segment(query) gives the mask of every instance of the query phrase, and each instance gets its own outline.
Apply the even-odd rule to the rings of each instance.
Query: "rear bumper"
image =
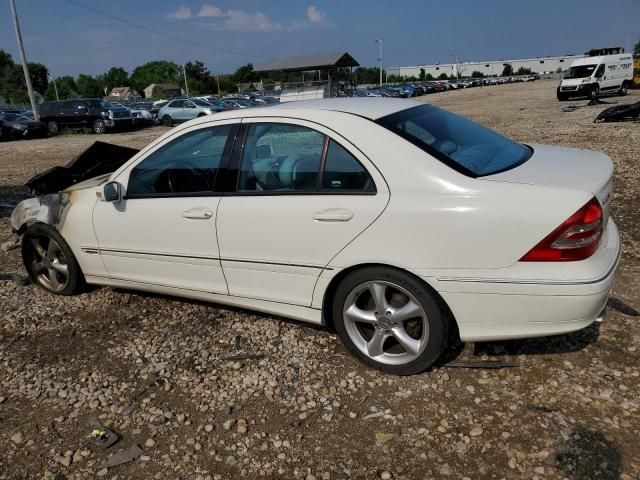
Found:
[[[479,279],[449,279],[437,282],[436,289],[447,303],[456,319],[462,341],[486,341],[555,335],[579,330],[602,318],[620,256],[619,234],[614,222],[609,220],[602,246],[593,258],[583,261],[597,264],[601,269],[594,277],[582,280],[500,279],[493,278]],[[557,264],[560,269],[564,264]]]

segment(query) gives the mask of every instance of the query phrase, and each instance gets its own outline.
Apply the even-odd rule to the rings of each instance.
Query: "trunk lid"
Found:
[[[610,206],[613,189],[613,162],[608,156],[601,152],[554,146],[531,144],[534,153],[529,160],[513,169],[493,175],[479,178],[480,180],[505,182],[536,185],[587,191],[595,195],[603,209],[603,218],[605,227],[609,216]]]

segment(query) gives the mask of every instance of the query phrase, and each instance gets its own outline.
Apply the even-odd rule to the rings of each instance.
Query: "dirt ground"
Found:
[[[191,301],[100,287],[74,297],[53,297],[34,287],[0,280],[0,479],[71,478],[141,479],[162,478],[199,479],[271,478],[326,479],[640,479],[640,338],[639,319],[611,308],[604,323],[573,334],[539,339],[466,345],[452,348],[438,368],[410,377],[393,377],[366,368],[350,357],[332,331],[249,312]],[[522,141],[601,150],[613,158],[616,169],[612,214],[623,236],[623,257],[611,296],[639,310],[640,236],[639,192],[640,123],[593,124],[593,118],[608,105],[586,106],[586,99],[560,103],[555,100],[555,81],[476,88],[420,97],[420,101],[441,105]],[[35,173],[66,162],[98,138],[92,134],[83,134],[0,144],[0,205],[24,198],[23,182]],[[99,140],[140,148],[167,129],[157,127],[136,132],[104,135]],[[92,420],[118,432],[120,441],[106,450],[95,449],[87,442]],[[145,452],[134,461],[106,469],[101,464],[109,457],[136,444]],[[515,366],[501,369],[455,368],[444,363],[453,359],[471,362],[500,359]],[[0,272],[24,273],[17,248],[0,254]],[[10,239],[9,208],[0,206],[0,244]],[[611,104],[640,101],[640,90],[625,97],[602,98]],[[569,105],[581,106],[573,111],[562,111]]]

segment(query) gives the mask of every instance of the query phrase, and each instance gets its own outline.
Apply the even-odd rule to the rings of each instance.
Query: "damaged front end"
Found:
[[[11,228],[16,233],[22,233],[27,226],[36,223],[45,223],[60,231],[72,202],[73,190],[100,184],[112,173],[134,156],[139,150],[101,142],[96,142],[66,165],[54,167],[28,180],[25,184],[31,194],[37,196],[20,202],[14,209],[11,216]]]

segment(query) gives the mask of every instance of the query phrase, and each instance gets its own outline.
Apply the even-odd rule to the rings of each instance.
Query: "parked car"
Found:
[[[620,253],[618,230],[610,216],[613,164],[603,153],[540,145],[523,145],[440,108],[406,100],[349,98],[283,104],[266,109],[241,110],[193,120],[155,140],[141,151],[105,144],[66,167],[36,177],[27,183],[31,191],[45,196],[23,200],[11,214],[11,227],[22,236],[23,259],[33,282],[51,293],[70,296],[87,283],[151,291],[248,308],[322,325],[331,323],[348,350],[366,364],[393,374],[415,374],[435,362],[453,334],[465,341],[484,341],[567,333],[602,320]],[[56,194],[63,188],[72,195]]]
[[[133,126],[140,127],[153,125],[154,121],[153,116],[147,108],[143,108],[137,107],[133,104],[124,105],[124,104],[113,102],[110,103],[114,106],[124,108],[130,111],[133,121]]]
[[[557,99],[564,102],[572,97],[587,96],[593,100],[597,99],[601,93],[614,93],[622,96],[627,94],[627,90],[633,82],[633,56],[629,53],[622,54],[600,55],[576,59],[565,73],[557,88]],[[532,81],[536,79],[531,77]]]
[[[0,140],[20,139],[22,138],[26,139],[31,138],[42,137],[47,135],[47,129],[45,124],[36,120],[32,117],[19,113],[15,113],[4,111],[0,111]]]
[[[181,99],[173,100],[159,110],[158,116],[161,120],[163,125],[170,127],[177,123],[184,122],[199,117],[210,115],[219,110],[208,103],[200,99],[192,98],[190,99]]]
[[[133,124],[133,118],[129,109],[117,107],[102,99],[96,98],[85,99],[68,100],[45,102],[39,106],[40,120],[46,124],[50,135],[57,135],[62,128],[90,128],[94,133],[101,134],[110,128],[129,127]]]
[[[236,98],[226,98],[221,100],[222,104],[235,109],[243,109],[251,107],[251,103],[250,105],[247,100]]]

